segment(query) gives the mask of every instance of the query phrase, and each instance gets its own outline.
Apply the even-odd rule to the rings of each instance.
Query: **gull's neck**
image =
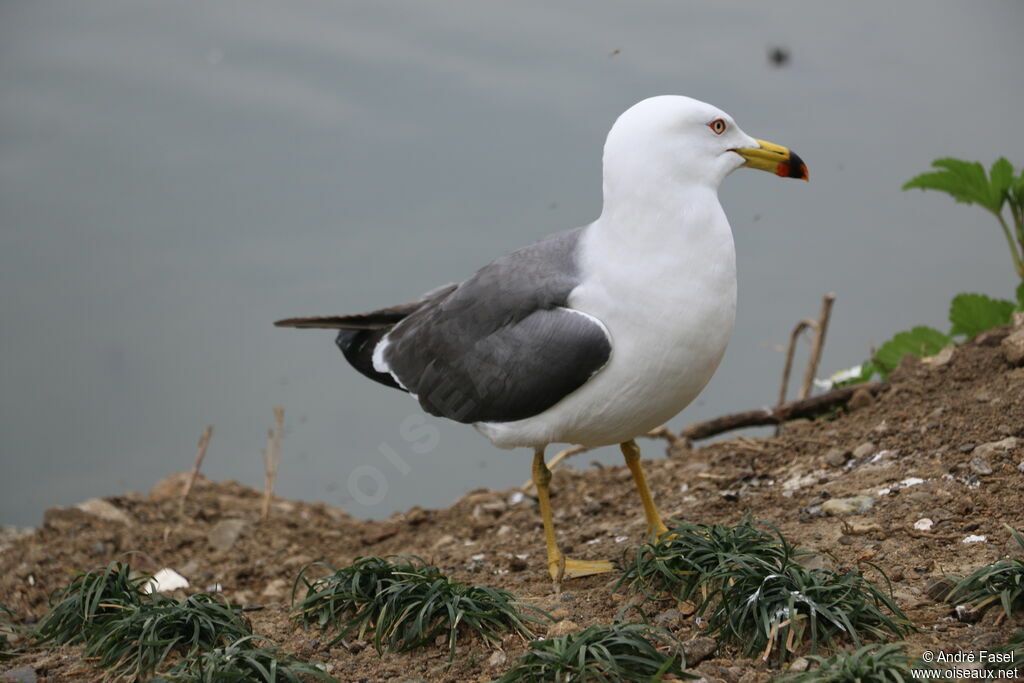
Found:
[[[639,184],[633,183],[627,188],[610,188],[606,183],[603,209],[601,215],[591,227],[602,239],[621,244],[623,248],[633,249],[646,247],[651,249],[698,246],[710,239],[717,242],[727,237],[731,242],[731,232],[718,199],[717,188],[698,183],[659,183]]]

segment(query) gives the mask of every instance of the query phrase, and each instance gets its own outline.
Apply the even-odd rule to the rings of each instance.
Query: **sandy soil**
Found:
[[[702,523],[736,523],[746,510],[776,525],[790,539],[833,556],[837,567],[878,564],[892,578],[896,599],[920,631],[908,638],[911,651],[977,649],[1002,644],[1022,621],[997,624],[994,609],[975,624],[958,621],[947,606],[928,597],[929,580],[966,571],[1018,551],[1003,525],[1024,529],[1024,367],[1011,367],[999,345],[1004,330],[986,334],[935,363],[906,363],[893,375],[891,388],[876,399],[856,400],[852,408],[827,420],[792,423],[776,438],[737,438],[701,448],[677,446],[645,466],[664,516]],[[270,522],[259,523],[260,493],[235,483],[200,480],[181,519],[176,512],[180,476],[160,482],[150,494],[130,493],[78,508],[48,510],[43,525],[29,534],[0,540],[0,601],[31,624],[47,610],[47,595],[68,581],[67,569],[87,569],[110,562],[129,550],[145,552],[131,561],[140,570],[177,569],[200,591],[219,584],[231,600],[263,608],[249,613],[254,629],[307,659],[326,663],[332,674],[345,681],[488,681],[503,672],[526,647],[520,639],[508,638],[498,650],[465,639],[452,668],[446,668],[447,652],[443,646],[381,657],[363,642],[324,648],[329,636],[297,627],[288,617],[291,585],[301,567],[318,558],[340,567],[362,554],[417,553],[460,580],[505,588],[553,613],[560,621],[550,628],[563,632],[610,620],[630,596],[612,592],[616,574],[568,581],[557,596],[545,571],[541,524],[533,498],[510,491],[476,490],[444,510],[413,509],[383,521],[361,521],[327,505],[276,500]],[[552,484],[559,540],[564,550],[581,559],[615,558],[642,541],[645,521],[627,469],[591,467],[584,453],[556,471]],[[74,648],[32,652],[0,666],[0,671],[27,666],[49,680],[84,681],[99,677]],[[777,674],[761,662],[739,659],[726,646],[690,664],[710,681],[761,681]],[[671,602],[645,601],[638,606],[667,626],[685,641],[700,636],[692,618],[673,616]],[[834,516],[827,501],[857,495],[870,495],[875,505],[862,513]],[[665,442],[644,441],[645,454],[655,457]],[[924,517],[935,522],[930,531],[916,530],[913,524]],[[968,536],[985,536],[985,542],[963,543]]]

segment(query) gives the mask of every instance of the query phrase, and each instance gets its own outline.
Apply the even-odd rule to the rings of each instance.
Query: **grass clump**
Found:
[[[144,603],[121,607],[117,613],[104,620],[100,628],[91,633],[83,651],[86,658],[95,658],[98,666],[107,670],[110,675],[128,678],[142,678],[155,672],[165,665],[172,656],[180,656],[187,659],[214,648],[227,646],[251,635],[251,630],[243,618],[220,596],[197,594],[178,601],[156,593]]]
[[[293,604],[301,581],[305,588],[305,597],[294,606],[295,618],[302,623],[338,629],[338,635],[331,641],[332,645],[351,635],[362,639],[372,632],[372,641],[378,653],[404,651],[432,643],[437,636],[446,634],[451,659],[454,655],[459,633],[464,630],[478,635],[488,644],[498,644],[504,634],[511,632],[527,638],[533,636],[525,622],[538,622],[545,613],[537,608],[519,603],[510,592],[482,586],[472,586],[453,580],[415,556],[392,556],[386,557],[361,557],[348,567],[336,569],[324,563],[314,563],[300,572],[293,587]],[[319,579],[309,580],[305,573],[311,566],[320,566],[333,573]]]
[[[4,605],[0,605],[0,661],[5,661],[14,657],[20,654],[20,649],[13,646],[8,639],[8,634],[14,634],[25,629],[11,620],[15,617],[15,612]]]
[[[300,661],[291,655],[283,654],[274,646],[258,647],[253,642],[254,636],[246,636],[226,646],[213,649],[181,662],[166,675],[171,680],[185,680],[200,683],[225,683],[231,681],[241,681],[298,683],[311,677],[318,680],[331,681],[336,680],[313,664]]]
[[[684,671],[686,665],[680,642],[670,632],[645,624],[617,624],[613,625],[594,625],[577,633],[531,642],[528,651],[520,657],[516,664],[495,683],[525,683],[587,681],[614,683],[643,680],[660,680],[662,676],[671,675],[680,678],[697,678]]]
[[[50,609],[37,626],[34,633],[39,642],[51,642],[58,645],[84,643],[98,626],[128,608],[141,605],[146,598],[141,586],[151,577],[144,575],[133,577],[131,568],[127,563],[113,562],[104,568],[77,574],[70,584],[50,596]]]
[[[710,582],[707,578],[736,564],[748,565],[751,557],[765,562],[780,559],[784,556],[784,547],[779,538],[755,526],[750,515],[745,515],[736,526],[712,525],[696,525],[675,521],[670,533],[651,543],[644,544],[631,557],[624,556],[625,570],[615,589],[627,584],[633,592],[640,591],[647,595],[665,592],[682,601],[692,600],[699,589],[706,594]]]
[[[1024,559],[1002,559],[978,569],[968,576],[957,582],[946,598],[947,602],[954,604],[965,604],[971,609],[982,611],[996,603],[1001,604],[1005,617],[1009,618],[1015,610],[1024,609]],[[1019,531],[1007,526],[1013,540],[1024,550],[1024,535]]]
[[[326,680],[335,680],[315,667],[277,653],[276,648],[257,648],[248,621],[220,595],[196,594],[179,601],[159,593],[147,594],[142,587],[152,578],[147,575],[134,576],[129,564],[114,562],[104,568],[77,574],[70,584],[50,595],[51,608],[32,633],[37,642],[57,645],[84,644],[83,655],[105,671],[105,677],[126,680],[147,680],[158,672],[177,680],[225,681],[276,680],[299,680],[298,675],[310,675]],[[265,671],[270,677],[259,678]]]
[[[757,528],[748,516],[735,527],[680,525],[655,542],[639,548],[623,579],[635,591],[668,591],[674,598],[694,602],[697,615],[706,621],[708,635],[741,647],[744,655],[768,660],[774,651],[778,664],[806,648],[814,654],[821,645],[831,645],[847,638],[860,648],[864,636],[882,638],[907,633],[913,628],[890,596],[865,579],[859,571],[840,572],[825,568],[809,568],[802,563],[814,554],[796,547],[775,531],[774,535]]]
[[[860,683],[869,681],[873,683],[901,683],[912,680],[910,659],[904,650],[904,643],[866,645],[852,653],[848,652],[838,653],[828,658],[812,655],[808,656],[812,667],[804,671],[783,676],[779,680],[788,683]]]

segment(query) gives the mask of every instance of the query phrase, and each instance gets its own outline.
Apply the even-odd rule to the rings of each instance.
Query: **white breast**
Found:
[[[661,425],[685,408],[707,384],[722,358],[733,329],[736,305],[735,253],[731,230],[714,193],[711,200],[681,201],[679,211],[651,216],[602,217],[587,229],[580,243],[581,284],[570,294],[569,305],[602,321],[613,340],[610,362],[586,384],[543,413],[517,422],[477,424],[477,428],[500,447],[537,446],[561,442],[593,446],[620,443]]]

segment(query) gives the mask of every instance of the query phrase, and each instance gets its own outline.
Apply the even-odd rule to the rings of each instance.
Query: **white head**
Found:
[[[604,150],[604,186],[605,202],[622,195],[648,195],[653,188],[689,186],[702,186],[715,191],[728,174],[743,165],[770,171],[785,177],[807,178],[806,168],[800,158],[785,148],[753,138],[741,130],[730,115],[712,105],[687,97],[666,95],[646,99],[631,107],[618,118],[608,135]]]

